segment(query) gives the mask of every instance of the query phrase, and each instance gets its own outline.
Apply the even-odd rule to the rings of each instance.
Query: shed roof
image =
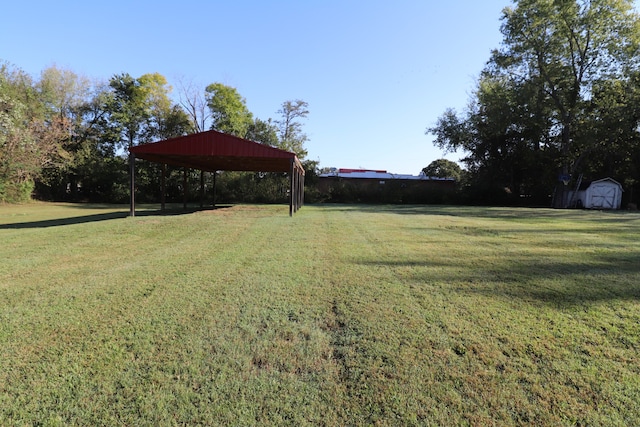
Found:
[[[592,185],[594,184],[605,183],[610,183],[618,187],[622,190],[623,188],[621,184],[617,181],[612,178],[608,177],[604,178],[592,181],[583,181],[579,187],[579,191],[584,191]]]
[[[134,157],[154,162],[186,167],[212,172],[221,170],[273,172],[290,172],[293,163],[300,173],[304,174],[304,170],[295,153],[290,152],[216,131],[211,130],[203,132],[132,147],[128,150],[136,156]]]
[[[622,185],[617,181],[612,178],[608,177],[605,178],[597,180],[591,182],[591,184],[602,183],[607,182],[612,183],[612,184],[621,188],[622,188]]]

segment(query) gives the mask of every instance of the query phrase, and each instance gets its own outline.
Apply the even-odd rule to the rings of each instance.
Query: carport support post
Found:
[[[301,173],[300,172],[298,179],[298,211],[304,204],[304,182],[305,176]]]
[[[295,214],[299,210],[300,204],[299,190],[300,180],[300,175],[298,170],[296,169],[294,174],[295,182],[295,188],[294,186],[295,192],[294,212]]]
[[[130,216],[133,217],[135,216],[135,157],[134,153],[130,152],[129,156],[130,176]]]
[[[301,198],[301,206],[304,206],[304,200],[305,182],[305,175],[302,175],[301,182],[301,194],[300,192]]]
[[[290,198],[289,213],[290,217],[293,216],[294,194],[295,190],[294,181],[295,164],[294,159],[291,160],[290,175]]]
[[[185,166],[183,174],[183,209],[186,210],[187,208],[187,194],[188,196],[187,189],[187,169]]]
[[[212,204],[215,209],[216,203],[216,181],[217,171],[214,170],[213,173],[213,200]]]
[[[166,164],[162,164],[161,185],[161,210],[163,211],[165,210],[166,198]]]
[[[201,170],[200,173],[200,208],[202,209],[204,205],[204,170]]]

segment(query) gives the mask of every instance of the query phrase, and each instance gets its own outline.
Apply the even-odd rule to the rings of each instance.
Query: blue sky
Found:
[[[190,80],[204,88],[208,83],[219,82],[236,87],[254,116],[262,119],[277,118],[277,111],[285,100],[301,99],[309,103],[310,113],[303,126],[310,139],[306,145],[308,158],[328,167],[383,169],[390,172],[416,174],[432,161],[446,156],[432,144],[433,136],[424,133],[447,108],[464,109],[476,79],[493,49],[500,47],[501,35],[499,31],[501,10],[511,4],[510,0],[384,0],[321,0],[135,1],[27,1],[5,2],[0,29],[0,59],[15,65],[37,78],[42,70],[52,65],[92,78],[107,80],[113,75],[125,72],[135,77],[152,72],[162,73],[174,86],[179,78]],[[447,158],[457,160],[461,154],[448,154]]]

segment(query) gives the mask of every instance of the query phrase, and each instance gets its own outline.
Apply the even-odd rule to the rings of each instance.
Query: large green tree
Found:
[[[182,134],[189,128],[189,117],[177,106],[172,104],[169,95],[171,89],[165,77],[157,73],[144,74],[137,79],[126,73],[111,77],[109,84],[112,94],[106,102],[106,108],[109,115],[109,123],[111,130],[109,137],[117,148],[129,148],[135,145],[150,142],[157,138],[165,138]]]
[[[129,148],[142,142],[147,142],[147,127],[150,117],[150,111],[149,100],[145,98],[144,92],[141,88],[138,80],[127,73],[123,73],[112,77],[109,82],[111,90],[110,96],[107,100],[106,108],[109,114],[109,120],[110,132],[105,134],[109,139],[113,138],[112,142],[115,148]]]
[[[587,111],[588,120],[584,121],[579,131],[592,135],[594,143],[581,153],[583,166],[580,170],[589,176],[610,176],[620,181],[625,187],[625,194],[629,201],[635,202],[633,188],[640,183],[640,135],[639,131],[640,117],[640,71],[632,74],[627,79],[615,80],[603,80],[594,85],[593,93]]]
[[[127,149],[133,146],[167,138],[183,135],[192,129],[187,114],[179,106],[172,104],[169,94],[171,90],[165,77],[157,73],[145,74],[138,78],[133,77],[126,73],[112,77],[109,83],[111,91],[107,94],[105,106],[107,114],[106,126],[101,134],[102,145],[108,147],[110,143],[114,153],[121,149]],[[155,170],[157,166],[144,163],[138,169],[140,176],[137,181],[138,187],[160,187],[154,182],[160,174]],[[130,169],[132,168],[133,156],[129,156]]]
[[[212,123],[211,128],[221,132],[244,138],[253,122],[253,116],[246,106],[246,100],[238,93],[237,89],[220,83],[214,83],[207,86],[205,90],[205,98],[211,113]]]
[[[74,72],[68,69],[63,69],[56,66],[51,66],[42,71],[36,86],[40,93],[40,97],[44,107],[48,110],[51,115],[56,115],[73,121],[77,116],[77,112],[90,96],[92,85],[89,79]]]
[[[66,190],[77,189],[76,168],[83,160],[88,141],[86,137],[87,131],[83,113],[87,104],[91,102],[93,86],[89,79],[79,75],[68,69],[62,69],[56,66],[46,68],[41,72],[39,81],[35,85],[40,97],[49,125],[64,123],[68,124],[68,134],[64,136],[64,151],[59,151],[57,161],[52,162],[45,167],[42,174],[36,182],[36,188],[39,196],[58,199],[63,198]]]
[[[426,176],[442,178],[452,178],[456,180],[456,181],[460,181],[463,171],[457,163],[447,159],[439,159],[432,161],[429,165],[422,169],[422,171]]]
[[[593,132],[594,126],[584,125],[592,118],[588,114],[595,87],[602,80],[624,80],[637,66],[638,19],[631,0],[519,0],[503,11],[501,31],[504,37],[502,47],[494,52],[483,73],[466,117],[459,118],[449,110],[430,131],[436,134],[436,144],[444,148],[464,148],[470,155],[466,160],[485,172],[495,167],[505,173],[506,167],[512,168],[512,183],[516,186],[536,175],[541,179],[549,179],[546,187],[557,187],[553,205],[562,207],[566,202],[566,187],[550,176],[566,178],[582,170],[586,154],[601,142]],[[538,165],[531,169],[532,162]]]
[[[467,154],[462,160],[472,177],[468,187],[475,202],[508,202],[508,197],[518,201],[520,193],[530,196],[538,203],[546,203],[552,174],[554,160],[557,150],[551,145],[545,132],[547,121],[547,112],[536,88],[531,85],[514,81],[486,70],[480,78],[471,103],[462,116],[452,110],[447,110],[438,120],[435,126],[428,130],[436,135],[435,144],[445,149],[460,150]]]
[[[576,126],[580,123],[585,107],[584,102],[590,95],[593,84],[604,77],[622,78],[624,71],[633,65],[637,39],[637,17],[633,12],[633,2],[628,0],[527,0],[518,2],[516,8],[505,8],[502,30],[504,37],[504,49],[494,54],[493,60],[497,67],[519,79],[534,82],[548,98],[555,121],[548,130],[548,135],[560,152],[559,164],[560,174],[566,177],[580,169],[580,152],[593,143],[591,138],[577,139]],[[555,207],[563,206],[565,202],[564,191],[559,191],[555,198]],[[564,190],[564,185],[556,188]]]
[[[26,73],[7,64],[0,64],[0,201],[22,201],[30,198],[35,184],[35,179],[41,176],[44,168],[63,161],[69,156],[66,148],[70,134],[70,122],[65,114],[58,114],[47,103],[46,91],[40,90]]]
[[[256,118],[249,127],[245,138],[249,140],[276,147],[279,144],[277,127],[270,118],[266,121]]]
[[[40,171],[42,155],[38,146],[28,127],[24,125],[25,119],[25,108],[23,104],[7,95],[3,87],[6,83],[0,81],[0,202],[7,202],[22,201],[29,198],[32,188],[33,177]]]

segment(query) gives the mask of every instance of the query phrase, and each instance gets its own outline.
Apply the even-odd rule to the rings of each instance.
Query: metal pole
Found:
[[[217,171],[213,171],[213,205],[214,209],[216,205],[216,181]]]
[[[304,192],[305,192],[304,188],[305,182],[305,175],[302,175],[301,195],[301,206],[304,206]]]
[[[298,184],[299,188],[298,195],[298,209],[302,208],[303,202],[304,180],[304,176],[301,171],[299,171]]]
[[[299,172],[296,167],[294,171],[295,185],[295,196],[294,213],[298,212],[299,206]]]
[[[129,156],[130,176],[130,216],[135,217],[135,153],[130,152]]]
[[[200,208],[202,209],[204,205],[204,170],[201,170],[200,177]]]
[[[183,173],[183,210],[186,210],[187,206],[187,169],[185,166]]]
[[[162,164],[161,186],[161,192],[162,190],[161,199],[161,210],[163,211],[165,210],[166,200],[166,164]]]
[[[295,170],[294,165],[295,167],[294,159],[291,159],[290,176],[290,196],[289,213],[289,217],[293,216],[294,192],[294,172]]]

